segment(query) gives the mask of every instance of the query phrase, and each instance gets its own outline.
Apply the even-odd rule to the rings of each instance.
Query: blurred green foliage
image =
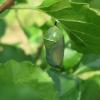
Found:
[[[0,37],[1,37],[5,34],[6,28],[6,23],[4,19],[0,19]]]
[[[0,0],[0,4],[3,4],[5,1],[6,0]]]
[[[98,35],[100,35],[99,32],[100,16],[98,12],[100,11],[100,5],[99,0],[72,0],[73,2],[66,0],[65,1],[61,0],[15,0],[15,5],[1,13],[0,14],[0,100],[99,100],[100,98],[100,55],[96,54],[100,52],[99,48],[100,48],[98,44],[100,40]],[[52,67],[47,63],[46,56],[46,51],[44,45],[43,37],[50,27],[54,26],[55,22],[58,18],[62,22],[60,27],[64,36],[65,45],[64,50],[64,57],[62,65],[62,69],[56,69]],[[0,0],[0,4],[4,4],[5,0]],[[70,33],[70,29],[71,31],[73,33]],[[91,22],[92,24],[88,23]]]

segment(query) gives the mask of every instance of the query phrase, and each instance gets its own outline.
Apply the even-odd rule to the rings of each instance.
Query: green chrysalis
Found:
[[[57,67],[61,66],[62,62],[63,62],[64,50],[64,39],[62,31],[56,26],[54,26],[50,28],[44,36],[44,43],[46,50],[46,58],[48,63],[52,66]]]

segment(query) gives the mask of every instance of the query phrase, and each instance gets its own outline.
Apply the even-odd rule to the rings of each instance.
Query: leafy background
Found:
[[[100,49],[99,45],[100,41],[100,30],[99,26],[100,22],[100,0],[64,0],[66,1],[60,0],[15,0],[15,5],[1,13],[0,14],[0,99],[3,100],[12,100],[10,99],[19,100],[76,100],[100,100],[100,58],[99,53],[100,55]],[[48,28],[54,25],[55,20],[59,20],[62,28],[62,34],[64,34],[65,46],[64,53],[64,57],[63,64],[64,72],[55,69],[50,67],[47,62],[45,58],[46,54],[45,49],[43,42],[43,37],[46,32]],[[0,0],[0,6],[6,1],[4,0]]]

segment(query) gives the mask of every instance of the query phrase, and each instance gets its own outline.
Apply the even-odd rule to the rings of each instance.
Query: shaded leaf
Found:
[[[88,55],[84,55],[83,58],[82,63],[86,66],[94,69],[98,69],[96,70],[100,69],[100,56],[94,54],[90,54]]]
[[[27,3],[27,0],[16,0],[17,3]]]
[[[29,61],[33,62],[34,60],[31,55],[26,55],[24,51],[21,49],[14,46],[6,45],[0,45],[0,63],[4,63],[9,60],[13,60],[12,59],[20,62],[23,61]]]
[[[1,37],[5,34],[6,28],[7,24],[6,26],[6,23],[4,19],[0,19],[0,37]]]
[[[65,76],[67,75],[62,75],[62,74],[58,72],[53,70],[54,69],[52,69],[48,71],[49,74],[52,78],[55,84],[57,91],[58,89],[58,95],[59,93],[60,100],[67,100],[65,99],[70,100],[77,100],[79,97],[79,92],[80,94],[79,87],[79,80],[75,78],[67,77]]]
[[[97,75],[85,81],[83,85],[82,84],[83,90],[81,97],[81,100],[99,100],[100,98],[100,94],[99,96],[100,92],[100,75]]]
[[[12,100],[10,99],[19,100],[52,100],[50,99],[54,100],[58,100],[57,98],[56,91],[54,87],[53,81],[52,80],[48,75],[47,73],[43,71],[38,67],[35,66],[28,62],[25,62],[19,63],[15,61],[10,61],[8,62],[0,65],[0,99],[5,100]]]

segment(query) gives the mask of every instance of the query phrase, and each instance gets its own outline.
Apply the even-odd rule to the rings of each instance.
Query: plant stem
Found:
[[[13,5],[14,5],[14,0],[6,0],[6,2],[1,5],[0,6],[0,13],[1,13]]]

